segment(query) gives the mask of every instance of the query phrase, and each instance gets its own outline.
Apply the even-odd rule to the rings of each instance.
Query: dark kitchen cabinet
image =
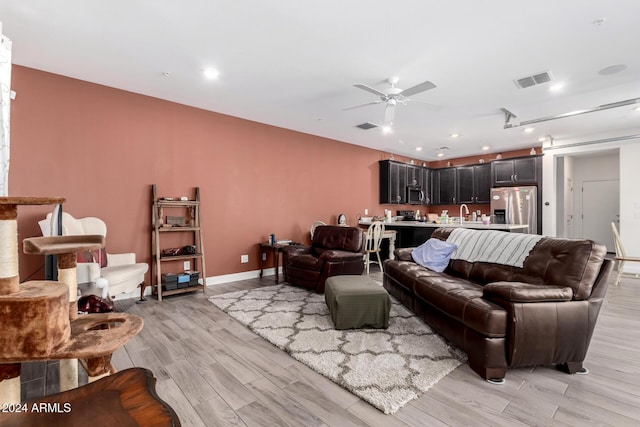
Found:
[[[456,186],[457,192],[456,203],[490,203],[491,173],[491,164],[481,164],[479,165],[456,167]]]
[[[379,200],[380,204],[406,204],[407,168],[406,164],[389,160],[384,160],[379,162]]]
[[[445,168],[441,169],[435,169],[432,173],[432,192],[433,204],[446,205],[454,204],[458,203],[456,196],[456,168]]]
[[[418,166],[410,165],[406,165],[407,175],[407,185],[414,186],[421,186],[422,184],[424,172],[426,172],[426,168]]]
[[[422,205],[427,205],[431,203],[430,196],[429,177],[430,173],[429,169],[425,167],[412,165],[406,165],[407,175],[407,186],[415,186],[420,188],[422,192]]]
[[[518,158],[499,160],[495,160],[491,162],[492,180],[493,187],[531,184],[536,184],[541,180],[542,166],[542,157],[538,155]]]
[[[423,168],[422,180],[420,184],[423,190],[424,194],[424,198],[423,205],[428,205],[432,204],[432,197],[431,182],[432,170],[425,168]]]

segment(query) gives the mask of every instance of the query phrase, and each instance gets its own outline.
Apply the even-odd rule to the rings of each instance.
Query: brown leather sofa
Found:
[[[359,227],[325,226],[316,227],[313,235],[311,246],[290,246],[283,249],[283,263],[285,282],[313,289],[319,293],[323,293],[326,279],[331,276],[340,275],[361,275],[364,269],[364,263],[363,259],[365,238],[363,231]]]
[[[482,377],[493,382],[502,382],[507,369],[511,367],[557,364],[570,373],[587,372],[583,364],[608,284],[608,278],[614,262],[604,258],[607,249],[602,245],[589,240],[554,238],[545,237],[535,245],[521,268],[497,264],[451,260],[443,274],[431,271],[413,262],[411,255],[412,248],[396,249],[396,260],[385,260],[383,285],[390,293],[443,336],[467,353],[469,366]],[[439,228],[431,236],[445,241],[453,228]]]

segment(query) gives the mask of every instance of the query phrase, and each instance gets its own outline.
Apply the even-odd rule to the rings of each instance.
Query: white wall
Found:
[[[567,156],[565,157],[573,159],[573,182],[575,190],[573,193],[574,214],[575,218],[574,225],[574,237],[584,237],[582,217],[582,199],[583,193],[581,190],[585,181],[606,181],[619,179],[619,152],[616,150],[611,152],[597,153],[594,155]],[[609,223],[604,223],[608,231],[611,228]]]
[[[640,257],[640,191],[638,188],[640,181],[640,143],[621,147],[620,153],[620,232],[622,241],[627,255],[631,256]],[[625,263],[625,272],[636,273],[640,273],[640,267],[639,263]]]
[[[600,153],[614,149],[619,148],[620,209],[620,228],[621,236],[626,252],[631,256],[640,256],[640,191],[636,189],[640,182],[640,137],[624,140],[563,147],[559,145],[544,148],[543,167],[543,235],[557,236],[557,203],[564,203],[564,200],[557,200],[557,172],[556,157],[561,156],[569,156],[586,153]],[[640,273],[640,266],[627,263],[625,267],[625,272]],[[597,164],[591,171],[595,176],[599,173]],[[564,175],[559,178],[564,179]]]

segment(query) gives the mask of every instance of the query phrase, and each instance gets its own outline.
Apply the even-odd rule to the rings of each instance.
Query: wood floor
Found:
[[[207,301],[207,296],[243,289],[273,285],[273,277],[268,277],[209,287],[207,294],[195,293],[137,304],[132,300],[117,301],[117,309],[139,315],[146,321],[142,333],[114,355],[113,363],[120,370],[139,365],[151,369],[157,378],[157,392],[178,413],[183,426],[413,426],[470,426],[565,425],[578,426],[593,425],[640,426],[640,279],[623,278],[619,287],[610,287],[585,364],[590,371],[590,375],[569,375],[548,367],[508,370],[505,385],[492,385],[483,380],[464,365],[455,370],[418,399],[410,402],[392,416],[387,416],[260,338]],[[57,385],[57,364],[33,364],[23,368],[23,397],[34,397],[55,392]]]

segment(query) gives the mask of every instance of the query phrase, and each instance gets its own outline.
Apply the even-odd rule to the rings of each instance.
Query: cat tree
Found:
[[[43,205],[62,204],[66,199],[58,197],[0,197],[0,403],[20,403],[20,375],[22,362],[54,360],[60,360],[60,387],[62,391],[77,387],[77,360],[81,361],[89,376],[90,382],[115,372],[111,362],[111,354],[140,332],[143,326],[143,320],[137,316],[125,313],[90,314],[78,316],[77,305],[76,252],[97,249],[104,246],[104,236],[55,236],[23,239],[24,253],[38,255],[57,254],[59,281],[30,281],[20,284],[18,265],[17,211],[19,205]]]

